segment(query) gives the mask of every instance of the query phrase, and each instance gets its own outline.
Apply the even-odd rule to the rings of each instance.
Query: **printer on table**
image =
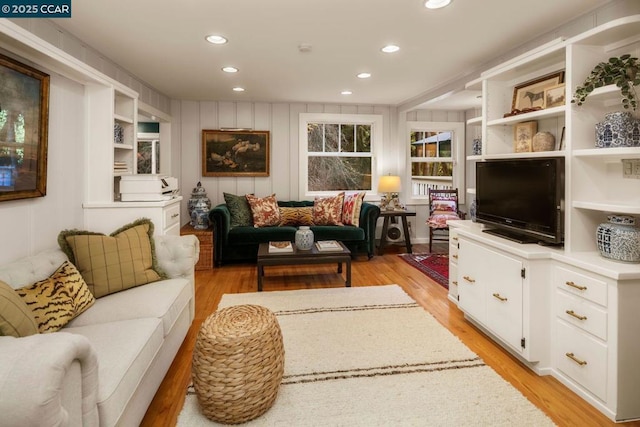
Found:
[[[152,174],[140,174],[136,175],[126,175],[122,176],[119,185],[121,197],[121,201],[164,201],[169,200],[176,196],[179,190],[177,178],[171,177],[166,175]]]

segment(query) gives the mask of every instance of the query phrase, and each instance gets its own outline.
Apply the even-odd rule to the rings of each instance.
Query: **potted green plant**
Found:
[[[636,110],[638,102],[635,86],[640,85],[640,63],[636,57],[627,54],[619,57],[612,57],[606,62],[602,62],[596,65],[582,84],[576,87],[572,101],[578,105],[582,105],[585,101],[588,95],[596,88],[613,84],[619,87],[622,97],[622,104],[625,109],[629,109]]]

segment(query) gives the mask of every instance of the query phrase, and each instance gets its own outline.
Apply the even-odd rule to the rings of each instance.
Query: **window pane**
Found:
[[[308,187],[309,191],[330,191],[353,190],[371,190],[371,158],[353,157],[308,157]]]
[[[325,124],[325,152],[338,152],[339,130],[339,124]]]
[[[154,141],[138,141],[137,145],[138,149],[137,162],[138,160],[137,169],[139,174],[152,174],[152,153]]]
[[[355,126],[351,124],[342,124],[341,127],[341,152],[354,152],[354,136]]]
[[[453,173],[453,162],[413,162],[412,165],[412,176],[417,177],[432,177],[434,176],[451,177]]]
[[[308,152],[322,152],[323,142],[323,125],[316,123],[309,123],[307,127],[308,129]]]
[[[356,125],[356,146],[357,144],[356,151],[359,152],[371,152],[371,125]]]
[[[439,152],[439,157],[450,157],[452,156],[451,145],[451,134],[447,132],[448,136],[447,134],[448,139],[444,140],[440,140],[438,148]]]

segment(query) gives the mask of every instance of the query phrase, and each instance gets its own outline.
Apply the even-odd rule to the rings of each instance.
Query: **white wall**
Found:
[[[48,151],[46,197],[1,202],[0,210],[0,264],[25,256],[34,254],[46,248],[57,247],[57,235],[62,229],[82,227],[83,221],[82,202],[83,192],[85,123],[84,122],[84,87],[78,84],[51,72],[50,88]]]

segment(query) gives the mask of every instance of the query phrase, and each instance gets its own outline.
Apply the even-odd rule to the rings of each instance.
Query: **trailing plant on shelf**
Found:
[[[619,57],[612,57],[606,62],[602,62],[596,65],[582,84],[576,87],[572,101],[578,105],[582,105],[585,101],[588,95],[596,88],[614,84],[619,88],[622,96],[622,104],[625,109],[631,109],[636,110],[638,102],[635,86],[640,85],[640,61],[635,57],[627,54]]]

